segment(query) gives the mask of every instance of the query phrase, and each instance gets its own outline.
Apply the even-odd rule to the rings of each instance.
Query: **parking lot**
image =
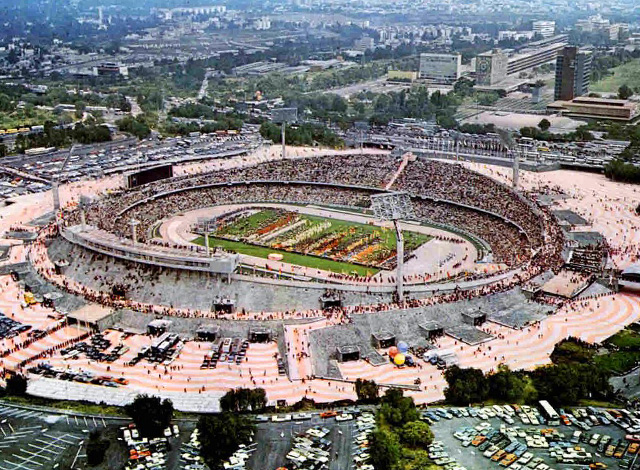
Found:
[[[70,465],[75,460],[78,465],[82,457],[82,444],[89,429],[107,426],[105,422],[96,421],[68,420],[59,415],[52,415],[39,411],[0,406],[0,470],[31,470],[56,468],[63,463]]]
[[[356,440],[358,432],[355,415],[345,421],[338,421],[336,417],[322,418],[317,412],[308,416],[294,413],[289,420],[282,422],[258,422],[255,443],[255,449],[247,463],[247,470],[254,470],[275,469],[281,467],[292,468],[291,461],[287,460],[287,456],[294,448],[294,441],[296,437],[306,435],[310,429],[327,430],[326,434],[322,432],[322,438],[330,444],[326,448],[328,455],[328,470],[344,470],[356,468],[354,460],[358,447]],[[295,419],[301,416],[305,419]],[[285,414],[283,419],[287,419]]]
[[[639,452],[625,438],[627,432],[617,420],[607,425],[600,424],[596,426],[585,425],[584,429],[574,424],[572,418],[571,425],[525,424],[517,414],[512,418],[513,424],[496,415],[483,417],[470,415],[457,417],[449,412],[450,418],[439,416],[439,421],[433,422],[432,427],[436,442],[440,442],[445,452],[461,466],[469,470],[499,468],[549,470],[589,468],[590,464],[601,464],[590,468],[630,468]],[[603,436],[607,436],[608,443],[603,443]],[[514,458],[507,456],[515,450]],[[556,459],[555,455],[565,455]]]

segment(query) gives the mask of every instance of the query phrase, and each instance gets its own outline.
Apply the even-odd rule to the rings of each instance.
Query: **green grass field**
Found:
[[[245,242],[247,236],[262,227],[267,226],[280,218],[284,212],[270,209],[266,209],[249,216],[240,219],[220,228],[216,235],[210,238],[210,246],[219,246],[227,250],[251,256],[267,259],[269,254],[275,253],[283,255],[283,261],[291,264],[345,274],[356,274],[362,276],[371,276],[380,271],[375,265],[365,266],[345,261],[338,260],[275,248],[277,244],[272,243],[277,237],[270,242],[262,244]],[[384,230],[370,225],[303,214],[300,217],[307,220],[306,228],[318,225],[330,220],[332,225],[323,231],[317,238],[335,233],[343,233],[351,229],[345,240],[353,241],[376,232],[380,233],[380,244],[390,250],[394,250],[396,243],[396,235],[394,230]],[[405,231],[405,251],[409,252],[428,242],[433,237],[416,232]],[[204,237],[198,237],[193,242],[204,246]]]
[[[590,85],[590,91],[595,92],[604,92],[617,93],[619,87],[625,84],[632,88],[640,86],[640,59],[636,59],[612,69],[611,70],[614,74]]]
[[[267,259],[269,254],[274,253],[283,254],[283,262],[301,266],[319,269],[344,274],[356,274],[362,276],[374,276],[380,269],[371,268],[344,262],[336,261],[318,257],[288,252],[267,247],[257,246],[242,242],[238,242],[210,237],[210,247],[219,246],[227,250],[260,258]],[[192,242],[204,246],[204,237],[199,237]]]

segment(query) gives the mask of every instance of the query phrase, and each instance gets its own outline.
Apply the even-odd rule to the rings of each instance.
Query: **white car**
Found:
[[[354,419],[352,414],[340,414],[336,416],[336,421],[346,421]]]
[[[276,415],[272,416],[272,422],[282,422],[291,421],[292,419],[292,415],[288,414],[284,415]]]

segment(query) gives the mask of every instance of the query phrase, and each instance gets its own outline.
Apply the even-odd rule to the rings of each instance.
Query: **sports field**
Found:
[[[607,77],[597,82],[591,83],[590,87],[590,91],[595,92],[604,92],[617,93],[619,87],[625,84],[633,89],[640,86],[640,59],[636,59],[612,69],[613,75]]]
[[[395,231],[371,225],[302,214],[281,209],[259,208],[246,209],[223,215],[217,221],[217,228],[210,236],[211,246],[219,246],[239,253],[267,259],[270,254],[279,254],[283,256],[282,261],[292,264],[346,274],[373,275],[381,269],[393,269],[395,265],[396,249],[396,236]],[[404,231],[405,252],[409,253],[430,240],[431,236],[411,231]],[[200,236],[193,243],[204,244],[204,237]]]

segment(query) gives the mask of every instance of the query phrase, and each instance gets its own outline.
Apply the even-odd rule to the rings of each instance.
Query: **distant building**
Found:
[[[553,36],[555,32],[555,21],[533,21],[532,29],[534,33],[537,33],[541,35],[545,38]]]
[[[93,75],[98,76],[117,76],[128,77],[128,68],[120,64],[114,63],[104,63],[97,66],[93,67]]]
[[[628,100],[597,98],[583,96],[566,101],[561,100],[555,101],[546,108],[552,112],[558,112],[568,116],[592,119],[601,119],[628,122],[635,120],[638,116],[637,103]]]
[[[357,39],[354,43],[353,49],[357,51],[363,52],[367,50],[373,49],[375,45],[375,42],[373,38],[368,36],[364,36],[359,39]]]
[[[254,20],[254,28],[257,30],[269,30],[271,27],[271,22],[269,17],[261,17]]]
[[[554,100],[558,100],[567,101],[588,94],[589,90],[592,57],[590,52],[584,51],[580,51],[576,46],[566,46],[558,55],[556,62],[555,79]]]
[[[436,83],[448,84],[453,83],[460,78],[461,72],[461,54],[455,54],[420,53],[419,78]]]
[[[568,44],[568,35],[562,34],[531,43],[526,48],[521,50],[518,54],[512,56],[508,58],[507,74],[512,75],[556,60],[557,54],[560,51]]]
[[[508,31],[498,31],[498,41],[502,41],[506,39],[521,40],[529,40],[533,39],[535,32],[533,31],[512,31],[506,30]]]
[[[495,50],[483,53],[477,56],[476,61],[476,83],[479,85],[493,85],[505,79],[507,75],[508,56],[499,50]]]

